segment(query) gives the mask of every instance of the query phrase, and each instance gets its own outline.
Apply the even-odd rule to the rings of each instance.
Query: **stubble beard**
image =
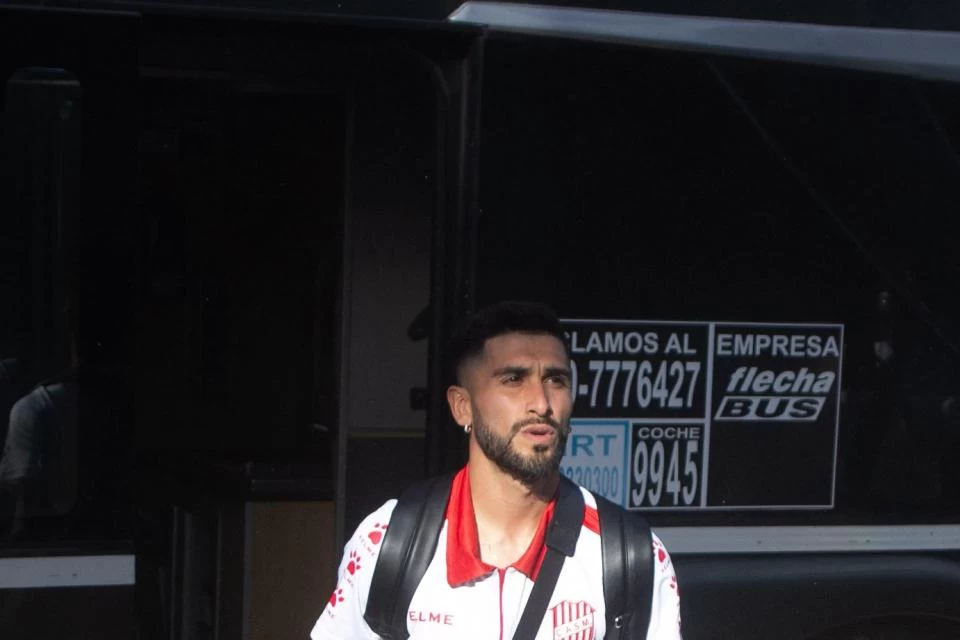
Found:
[[[474,436],[478,445],[487,458],[501,470],[528,487],[548,478],[558,471],[570,431],[568,422],[561,423],[551,418],[541,419],[537,418],[521,421],[512,425],[509,435],[502,437],[489,428],[474,407]],[[513,440],[525,426],[539,423],[547,423],[556,430],[557,437],[552,445],[534,445],[532,454],[525,454],[517,450],[513,445]]]

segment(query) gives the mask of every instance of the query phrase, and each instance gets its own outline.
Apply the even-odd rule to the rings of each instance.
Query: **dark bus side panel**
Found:
[[[826,536],[852,540],[843,551],[818,552],[814,542],[801,554],[722,554],[708,533],[674,557],[682,586],[684,638],[858,638],[956,637],[960,632],[960,563],[949,553],[910,554],[910,539],[870,556],[845,525],[956,524],[960,506],[960,415],[954,410],[960,389],[956,240],[946,229],[959,201],[960,90],[954,85],[820,67],[504,36],[487,43],[475,304],[501,299],[539,299],[553,304],[564,318],[661,321],[827,323],[843,324],[842,368],[835,478],[800,460],[775,481],[795,486],[835,481],[833,509],[657,510],[646,513],[670,546],[670,527],[710,526],[709,532],[737,531],[735,527],[834,526]],[[765,447],[787,446],[772,432],[763,446],[747,440],[723,450],[724,467],[710,470],[732,478],[764,466]]]
[[[958,198],[956,148],[960,142],[958,90],[950,85],[833,69],[554,42],[521,42],[512,39],[490,42],[486,63],[476,302],[531,297],[552,302],[562,317],[660,321],[838,323],[844,326],[836,509],[829,513],[775,515],[776,522],[806,524],[956,522],[959,497],[960,416],[954,408],[960,387],[957,329],[960,311],[952,284],[958,277],[953,238],[945,230]],[[704,523],[769,521],[770,515],[734,514]],[[663,523],[688,525],[702,520],[662,513]]]
[[[682,591],[683,634],[686,640],[713,638],[774,638],[786,640],[853,640],[860,638],[891,640],[915,638],[946,640],[958,637],[956,604],[960,591],[956,557],[934,557],[902,554],[876,555],[859,554],[781,555],[768,554],[760,556],[686,556],[675,558]]]

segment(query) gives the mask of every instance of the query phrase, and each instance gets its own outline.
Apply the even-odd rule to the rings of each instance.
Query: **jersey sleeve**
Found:
[[[338,572],[338,581],[310,635],[311,640],[375,640],[379,638],[369,627],[363,618],[374,568],[379,555],[381,546],[396,500],[391,500],[364,519],[345,546]]]
[[[654,577],[650,623],[647,634],[647,640],[682,640],[681,630],[680,601],[679,587],[671,558],[662,542],[655,534],[652,533],[654,562]]]

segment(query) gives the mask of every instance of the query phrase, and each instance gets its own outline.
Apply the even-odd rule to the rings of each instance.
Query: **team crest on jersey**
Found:
[[[588,603],[584,601],[575,602],[563,601],[550,609],[553,622],[553,640],[593,640],[595,631],[594,622],[595,609]]]

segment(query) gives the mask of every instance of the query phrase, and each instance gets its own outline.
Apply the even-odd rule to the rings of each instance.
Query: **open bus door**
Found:
[[[170,603],[155,612],[161,637],[264,638],[306,636],[333,590],[343,537],[351,516],[373,498],[370,489],[386,490],[423,474],[423,412],[411,399],[411,387],[423,387],[432,353],[419,330],[407,331],[432,298],[430,270],[455,256],[446,239],[459,237],[473,189],[481,30],[468,25],[336,19],[324,16],[250,16],[215,12],[145,15],[141,74],[146,132],[154,143],[142,174],[144,216],[160,229],[165,267],[151,266],[140,342],[151,354],[139,367],[142,393],[138,417],[155,465],[150,501],[157,532],[150,536],[152,577],[139,586],[149,602]]]

